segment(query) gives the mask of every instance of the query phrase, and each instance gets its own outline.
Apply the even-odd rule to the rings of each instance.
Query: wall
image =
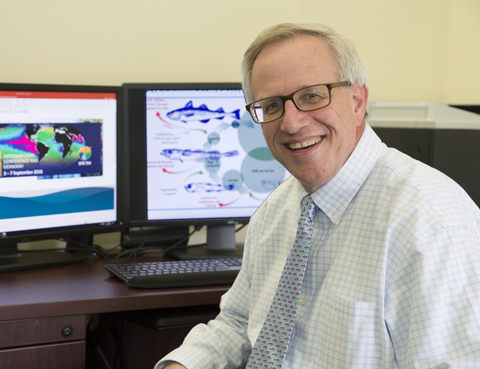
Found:
[[[270,25],[280,22],[320,22],[330,25],[354,40],[358,47],[370,76],[370,98],[378,100],[405,100],[462,103],[480,103],[480,42],[480,2],[476,0],[340,0],[336,1],[314,0],[186,0],[182,1],[148,0],[125,1],[113,0],[45,0],[41,2],[30,0],[5,1],[0,16],[1,43],[0,82],[87,84],[106,84],[119,85],[126,82],[238,81],[240,64],[243,52],[259,31]]]
[[[449,48],[447,58],[447,74],[445,100],[449,102],[453,102],[462,103],[463,102],[479,104],[480,98],[480,24],[479,20],[480,10],[480,1],[476,0],[464,0],[457,1],[453,0],[451,10],[451,21],[454,26],[451,29],[448,40]]]

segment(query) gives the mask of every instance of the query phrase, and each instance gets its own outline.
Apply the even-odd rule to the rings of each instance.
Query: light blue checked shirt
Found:
[[[295,324],[284,368],[480,368],[480,211],[461,188],[441,173],[383,144],[368,125],[355,150],[335,178],[312,194],[319,210],[316,215],[312,245]],[[243,266],[233,286],[222,298],[220,315],[207,325],[199,325],[192,330],[181,347],[163,359],[179,361],[189,368],[244,368],[271,303],[288,253],[294,241],[301,200],[306,192],[293,176],[272,193],[251,219],[246,238]]]

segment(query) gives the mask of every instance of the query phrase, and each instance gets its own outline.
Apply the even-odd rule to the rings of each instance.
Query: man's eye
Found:
[[[322,100],[328,99],[328,91],[323,91],[318,89],[315,89],[311,90],[304,90],[297,101],[300,105],[319,104],[317,103],[324,101]]]
[[[280,110],[281,110],[282,104],[283,103],[279,100],[275,100],[271,101],[267,101],[263,107],[263,110],[265,115],[270,114],[274,114]]]

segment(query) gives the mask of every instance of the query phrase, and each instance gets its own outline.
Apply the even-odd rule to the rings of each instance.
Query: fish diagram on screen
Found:
[[[237,191],[241,194],[246,194],[254,198],[252,192],[263,193],[269,193],[274,189],[284,180],[286,171],[272,156],[265,142],[260,126],[254,123],[247,111],[240,117],[240,109],[232,111],[226,111],[221,107],[216,110],[210,110],[204,103],[196,108],[191,100],[182,108],[169,111],[166,115],[171,122],[182,122],[186,124],[193,122],[200,122],[206,125],[204,132],[208,136],[200,149],[180,148],[162,149],[161,155],[173,161],[177,161],[182,164],[188,161],[204,163],[204,168],[208,173],[213,182],[190,182],[185,185],[185,190],[189,193],[206,193],[228,191]],[[239,148],[226,151],[215,150],[215,146],[221,142],[223,133],[231,129],[237,130]],[[238,149],[243,149],[246,153],[239,170],[233,169],[228,170],[220,177],[219,172],[223,163],[228,167],[228,160],[242,154]],[[208,129],[216,123],[220,123],[212,130]]]

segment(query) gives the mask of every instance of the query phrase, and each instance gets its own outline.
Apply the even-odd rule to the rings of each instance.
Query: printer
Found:
[[[441,171],[454,180],[462,187],[480,207],[480,114],[474,113],[472,109],[465,109],[437,103],[419,102],[370,101],[367,106],[368,117],[367,122],[387,146],[395,148],[424,163]]]

